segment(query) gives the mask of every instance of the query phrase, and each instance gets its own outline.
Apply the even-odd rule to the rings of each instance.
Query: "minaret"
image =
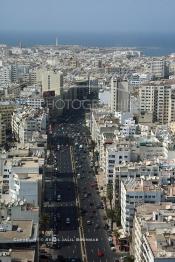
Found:
[[[58,38],[56,36],[56,46],[58,46]]]

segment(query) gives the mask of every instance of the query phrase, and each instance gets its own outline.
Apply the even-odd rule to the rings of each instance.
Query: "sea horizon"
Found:
[[[130,33],[124,32],[116,33],[112,32],[104,33],[100,32],[95,33],[69,32],[48,32],[36,31],[20,32],[0,31],[0,44],[5,44],[11,46],[19,46],[19,43],[21,43],[23,47],[30,47],[38,45],[54,45],[57,37],[58,41],[58,45],[79,45],[83,47],[112,48],[135,48],[138,50],[143,51],[144,55],[149,56],[166,56],[175,53],[175,32],[169,33]]]

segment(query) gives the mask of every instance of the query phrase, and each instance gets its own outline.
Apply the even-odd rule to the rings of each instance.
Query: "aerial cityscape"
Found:
[[[175,34],[172,25],[175,20],[173,12],[175,5],[171,0],[172,6],[167,6],[165,0],[160,7],[159,13],[155,13],[157,0],[153,4],[149,19],[143,14],[150,9],[145,0],[142,5],[136,0],[135,6],[129,0],[117,4],[112,0],[108,0],[123,11],[124,3],[131,9],[125,9],[127,19],[123,18],[124,11],[116,17],[112,17],[115,11],[110,9],[107,0],[102,0],[101,5],[95,3],[91,15],[88,13],[92,7],[85,0],[84,5],[78,0],[68,6],[53,0],[52,7],[47,0],[41,8],[41,0],[36,1],[35,9],[28,4],[27,9],[22,0],[18,0],[9,8],[9,0],[2,3],[2,14],[0,18],[0,262],[175,262],[175,41]],[[154,40],[147,39],[149,27]],[[138,12],[138,18],[131,15],[132,11]],[[166,21],[162,21],[162,13],[165,13]],[[68,38],[60,37],[65,34],[59,32],[65,31]],[[122,29],[117,33],[113,33],[116,23],[116,30]],[[97,18],[98,14],[107,14],[103,17]],[[58,5],[63,12],[57,11]],[[144,34],[138,34],[142,28]],[[167,41],[163,40],[167,32]],[[44,20],[48,13],[48,21]],[[71,37],[67,31],[69,26]],[[151,25],[154,20],[158,22]],[[112,31],[107,31],[108,26]]]

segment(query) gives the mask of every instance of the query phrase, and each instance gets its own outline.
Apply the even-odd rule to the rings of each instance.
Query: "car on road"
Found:
[[[104,256],[104,252],[102,250],[98,250],[97,253],[98,258],[99,257],[103,257]]]
[[[116,247],[114,246],[112,246],[111,249],[112,251],[116,251]]]
[[[57,196],[57,201],[61,201],[61,195],[59,193]]]
[[[109,242],[113,242],[113,238],[110,236],[109,235],[108,240]]]
[[[87,219],[87,223],[86,221],[87,225],[92,225],[92,221],[88,220]]]
[[[100,229],[100,225],[98,224],[96,224],[95,227],[95,229]]]
[[[81,262],[81,259],[77,258],[70,258],[66,261],[71,262]]]
[[[66,224],[70,224],[71,222],[70,223],[70,218],[68,216],[66,219]]]

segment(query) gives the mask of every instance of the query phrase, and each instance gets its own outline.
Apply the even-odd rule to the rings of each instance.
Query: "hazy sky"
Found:
[[[153,32],[164,32],[175,31],[175,0],[0,0],[0,30],[44,30],[76,32],[109,32],[113,31],[116,32],[120,31]]]

